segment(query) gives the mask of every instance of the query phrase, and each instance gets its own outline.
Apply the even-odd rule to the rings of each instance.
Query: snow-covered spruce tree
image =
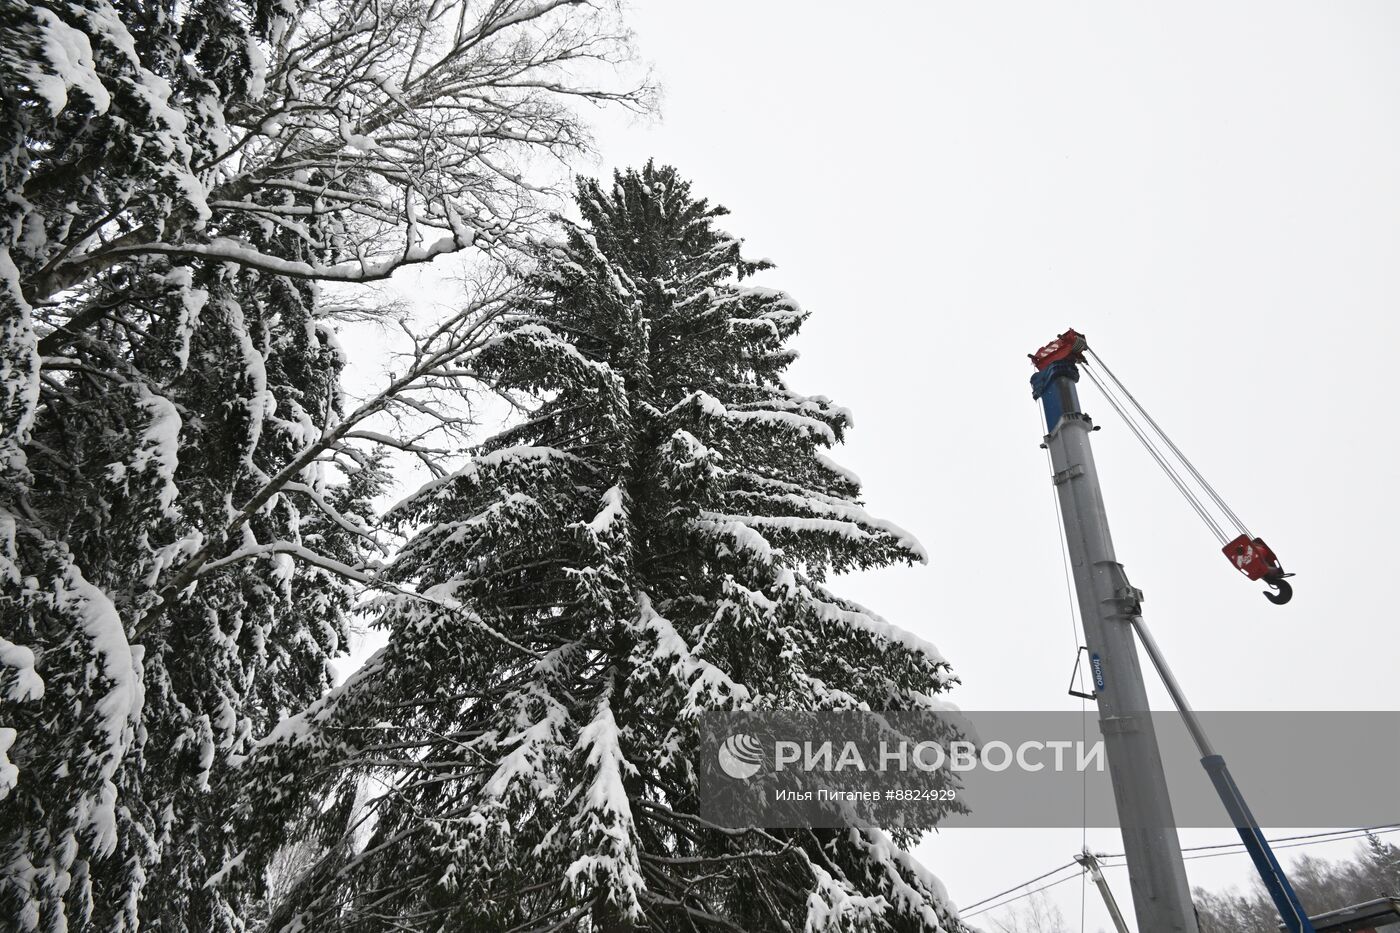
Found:
[[[148,321],[145,333],[102,322],[66,351],[40,394],[45,407],[25,447],[32,480],[21,502],[32,522],[12,539],[5,636],[35,652],[42,692],[5,711],[20,734],[9,755],[20,771],[0,822],[10,876],[0,897],[44,929],[66,915],[69,924],[122,925],[198,930],[236,928],[236,910],[203,887],[231,853],[222,813],[228,759],[246,751],[249,740],[329,687],[327,662],[343,645],[351,590],[338,574],[291,557],[296,546],[353,565],[363,556],[353,514],[364,511],[363,493],[331,484],[319,465],[305,471],[240,528],[240,550],[264,553],[211,568],[196,587],[165,606],[151,585],[168,566],[202,546],[206,528],[220,528],[230,510],[336,417],[340,355],[310,316],[308,287],[258,274],[216,269],[202,280],[204,323],[183,347],[172,315],[148,307],[139,283],[126,307]],[[141,624],[157,616],[162,637],[142,637]],[[96,375],[116,360],[122,367],[106,377]],[[332,511],[350,527],[331,524]]]
[[[792,392],[781,379],[805,313],[785,293],[742,283],[768,264],[743,260],[738,242],[714,226],[724,210],[694,196],[673,169],[650,165],[617,176],[610,191],[586,180],[576,195],[582,221],[540,259],[535,294],[475,366],[518,400],[537,399],[522,423],[487,442],[466,467],[421,489],[392,512],[414,534],[392,564],[391,577],[414,592],[379,600],[391,643],[324,703],[283,725],[261,750],[263,757],[370,783],[375,799],[283,912],[315,929],[407,928],[429,930],[921,930],[955,929],[940,886],[888,836],[876,831],[721,831],[696,815],[696,715],[708,709],[920,709],[952,681],[947,665],[929,645],[826,590],[831,572],[924,560],[913,537],[861,509],[857,479],[822,452],[840,441],[851,417],[827,398]]]
[[[5,724],[20,731],[9,755],[19,770],[0,821],[9,876],[0,900],[46,927],[65,913],[78,926],[91,910],[101,926],[135,910],[147,879],[160,889],[171,871],[194,880],[180,892],[141,900],[142,912],[181,914],[185,890],[195,892],[220,863],[219,820],[200,829],[198,815],[215,802],[209,779],[254,731],[314,697],[326,686],[326,661],[343,638],[346,586],[318,568],[293,568],[288,557],[227,567],[167,610],[170,630],[162,639],[142,639],[144,653],[127,638],[128,619],[140,619],[154,607],[146,584],[165,563],[197,546],[208,515],[222,517],[231,493],[254,482],[279,449],[297,442],[305,427],[292,420],[301,402],[323,406],[340,364],[316,336],[284,332],[245,297],[238,307],[254,324],[268,367],[267,398],[280,397],[284,418],[251,409],[239,346],[212,342],[215,328],[203,330],[191,351],[197,370],[172,379],[159,396],[134,381],[76,376],[44,386],[45,417],[38,419],[26,449],[34,480],[21,502],[31,522],[6,543],[5,637],[35,654],[33,693],[7,696]],[[316,522],[289,496],[248,525],[248,534],[267,540],[303,541]],[[104,326],[89,345],[70,351],[74,374],[107,354],[155,349],[128,345]],[[282,365],[310,361],[318,378],[302,383]],[[331,499],[337,492],[308,475],[303,482]],[[202,917],[191,928],[212,928]]]
[[[112,6],[93,4],[28,7],[29,30],[7,33],[7,74],[23,76],[4,85],[24,146],[8,153],[18,171],[5,192],[18,217],[5,264],[10,335],[33,363],[30,382],[12,368],[4,376],[33,406],[17,426],[0,501],[0,723],[9,766],[0,785],[0,914],[21,929],[220,929],[235,925],[229,905],[203,896],[202,883],[221,863],[225,846],[213,779],[252,733],[313,698],[328,686],[327,662],[344,637],[347,585],[318,567],[232,565],[196,591],[160,594],[163,577],[226,523],[229,509],[335,415],[340,357],[313,319],[311,287],[252,270],[193,265],[156,256],[130,257],[30,310],[25,292],[54,258],[103,243],[163,209],[174,217],[193,194],[187,162],[204,152],[217,110],[246,89],[248,34],[215,16],[204,29],[213,49],[192,53],[211,77],[180,69],[178,25],[158,6],[120,18]],[[302,540],[300,504],[289,497],[271,506],[246,528],[263,540]],[[338,497],[315,470],[297,478],[317,497]],[[140,629],[157,612],[163,617],[160,638]],[[247,228],[240,232],[271,245],[278,233]]]
[[[571,68],[627,54],[610,5],[502,0],[483,5],[445,0],[208,0],[126,3],[109,0],[0,0],[0,749],[0,926],[27,929],[233,929],[260,885],[260,847],[243,845],[225,806],[248,742],[327,687],[327,659],[341,643],[352,584],[363,584],[368,541],[360,518],[379,478],[355,424],[402,401],[415,380],[451,381],[456,338],[439,330],[407,376],[352,413],[339,411],[339,358],[318,283],[381,280],[399,266],[470,247],[507,250],[533,211],[517,159],[529,150],[563,154],[586,141],[569,101],[641,98],[585,86]]]

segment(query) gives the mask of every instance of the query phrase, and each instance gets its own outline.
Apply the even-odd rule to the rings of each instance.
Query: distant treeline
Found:
[[[1366,842],[1352,859],[1335,862],[1304,855],[1290,865],[1288,876],[1309,914],[1314,915],[1387,896],[1400,896],[1400,848],[1368,834]],[[1197,888],[1193,891],[1202,933],[1278,933],[1279,916],[1267,893],[1257,881],[1253,890],[1243,893],[1233,888],[1218,893]],[[1378,933],[1398,933],[1400,923],[1379,928]]]

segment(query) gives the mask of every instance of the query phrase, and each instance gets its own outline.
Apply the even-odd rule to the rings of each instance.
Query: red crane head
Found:
[[[1037,370],[1042,371],[1056,361],[1067,360],[1077,363],[1082,362],[1083,354],[1087,347],[1087,342],[1084,336],[1073,329],[1068,329],[1058,337],[1029,356]]]

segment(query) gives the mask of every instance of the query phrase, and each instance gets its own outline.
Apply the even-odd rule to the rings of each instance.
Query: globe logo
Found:
[[[755,737],[742,733],[736,733],[727,738],[721,745],[717,754],[719,764],[722,771],[732,779],[746,780],[754,776],[762,768],[764,757],[762,745]]]

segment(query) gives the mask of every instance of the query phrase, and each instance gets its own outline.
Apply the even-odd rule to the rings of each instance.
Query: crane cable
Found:
[[[1105,363],[1092,349],[1086,348],[1083,369],[1100,392],[1206,526],[1222,545],[1239,533],[1254,538],[1246,526],[1199,470]],[[1192,485],[1172,463],[1173,458],[1183,466],[1197,488],[1209,498],[1214,510],[1193,490]],[[1218,516],[1236,529],[1235,535],[1226,531]],[[1086,357],[1092,357],[1092,366]]]
[[[1068,545],[1058,491],[1052,488],[1051,495],[1056,518],[1057,539],[1062,560],[1062,565],[1072,638],[1072,646],[1075,651],[1076,663],[1074,669],[1078,676],[1082,740],[1087,746],[1088,722],[1088,713],[1083,671],[1078,662],[1081,650],[1080,646],[1087,638],[1081,640],[1082,622],[1077,612]],[[1087,850],[1087,770],[1081,774],[1081,850]],[[1080,900],[1081,914],[1081,931],[1083,930],[1087,903],[1087,871],[1080,871],[1081,885]],[[1048,471],[1053,476],[1053,460],[1046,444],[1041,444],[1045,449]],[[1049,426],[1046,422],[1042,409],[1040,421],[1044,434],[1049,434]]]
[[[1222,544],[1228,539],[1218,523],[1176,471],[1170,465],[1163,454],[1146,434],[1144,430],[1092,368],[1086,364],[1083,369],[1120,417],[1211,532]]]
[[[1239,532],[1253,538],[1252,533],[1216,490],[1179,448],[1112,371],[1091,348],[1086,351],[1093,358],[1095,363],[1123,394],[1153,429],[1166,443],[1172,452],[1187,469],[1191,475],[1235,526]]]

